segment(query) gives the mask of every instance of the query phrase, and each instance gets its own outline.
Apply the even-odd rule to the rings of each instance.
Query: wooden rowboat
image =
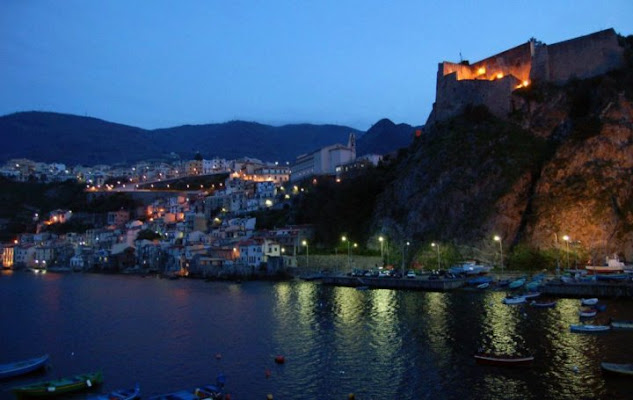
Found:
[[[602,369],[603,369],[610,372],[627,375],[633,375],[633,364],[628,364],[612,363],[602,362],[601,365]]]
[[[0,365],[0,379],[4,379],[29,373],[37,370],[44,367],[47,363],[49,359],[49,354],[39,357]]]
[[[524,356],[504,355],[481,353],[476,353],[474,356],[477,364],[487,365],[506,366],[526,366],[531,365],[534,360],[534,356]]]
[[[83,374],[72,377],[49,381],[39,382],[24,386],[18,387],[14,387],[12,390],[17,397],[54,397],[69,393],[90,389],[102,383],[103,379],[101,372]]]

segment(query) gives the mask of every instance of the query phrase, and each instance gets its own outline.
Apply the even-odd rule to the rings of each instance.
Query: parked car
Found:
[[[416,276],[415,272],[411,270],[410,269],[407,273],[407,278],[415,278]]]

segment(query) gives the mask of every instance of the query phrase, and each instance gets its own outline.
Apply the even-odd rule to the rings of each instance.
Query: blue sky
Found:
[[[276,125],[301,122],[342,124],[365,130],[382,118],[417,125],[425,123],[434,101],[437,64],[443,60],[459,61],[460,56],[473,62],[527,41],[532,36],[548,44],[611,27],[624,36],[633,34],[633,1],[516,1],[502,2],[412,1],[238,1],[174,1],[4,0],[0,2],[0,115],[29,110],[61,112],[95,117],[149,129],[187,124],[213,123],[239,119]]]

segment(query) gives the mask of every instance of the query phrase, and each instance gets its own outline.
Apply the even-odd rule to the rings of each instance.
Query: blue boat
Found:
[[[509,286],[510,289],[516,289],[524,285],[526,281],[526,279],[524,278],[520,278],[510,283]]]
[[[479,285],[487,283],[491,283],[493,280],[493,278],[488,276],[481,276],[479,277],[473,278],[468,280],[467,283],[470,285]]]
[[[208,384],[192,390],[181,390],[174,392],[152,396],[147,399],[151,400],[198,400],[203,399],[220,400],[225,398],[223,390],[226,380],[225,374],[219,374],[216,379],[216,384]]]
[[[29,373],[37,370],[44,367],[49,360],[49,355],[47,354],[40,357],[9,363],[0,365],[0,379],[4,379]]]
[[[88,397],[89,400],[132,400],[140,398],[140,385],[137,383],[134,388],[122,389],[116,390],[106,394],[99,395]]]

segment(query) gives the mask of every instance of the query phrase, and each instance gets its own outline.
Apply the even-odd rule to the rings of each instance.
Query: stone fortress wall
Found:
[[[471,64],[467,62],[458,63],[442,62],[438,67],[435,103],[427,124],[438,122],[459,114],[469,105],[485,105],[494,115],[504,118],[512,111],[511,93],[518,88],[530,85],[534,82],[551,82],[555,84],[563,84],[572,78],[584,79],[600,75],[623,66],[623,49],[618,43],[617,35],[612,28],[602,31],[550,45],[531,39],[526,43]]]

